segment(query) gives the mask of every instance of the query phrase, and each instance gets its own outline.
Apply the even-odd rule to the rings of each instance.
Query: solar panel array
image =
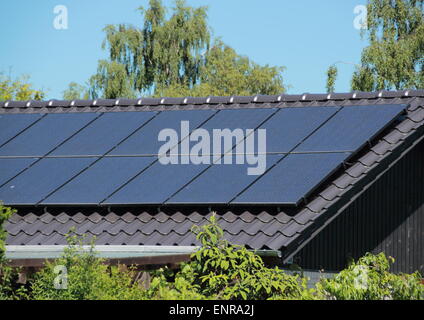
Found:
[[[399,116],[406,106],[402,105],[374,106],[275,108],[141,112],[42,114],[6,114],[0,116],[0,200],[9,205],[124,205],[147,204],[264,204],[295,205],[314,190],[349,158]],[[183,144],[189,149],[197,143],[188,136],[199,127],[212,138],[215,130],[253,129],[255,135],[261,128],[266,130],[266,156],[266,165],[261,175],[248,175],[247,171],[253,164],[235,162],[239,148],[247,139],[245,135],[233,137],[230,144],[221,144],[219,153],[216,149],[202,154],[211,161],[203,164],[194,164],[189,154],[183,154]],[[172,129],[181,133],[176,142],[169,141],[173,153],[181,150],[182,155],[178,164],[165,165],[158,161],[158,152],[163,143],[157,139],[161,129]],[[232,164],[228,164],[218,155],[229,151]],[[186,120],[190,127],[183,131],[182,124]],[[258,146],[255,138],[255,153]]]

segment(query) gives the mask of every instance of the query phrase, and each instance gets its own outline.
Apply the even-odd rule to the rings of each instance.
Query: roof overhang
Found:
[[[105,263],[114,265],[118,264],[133,265],[150,265],[177,264],[189,260],[192,253],[196,252],[201,247],[195,246],[138,246],[116,245],[98,245],[93,247],[85,245],[78,248],[80,253],[92,251],[98,258],[104,259]],[[61,257],[68,246],[62,245],[23,245],[19,246],[13,245],[6,245],[6,258],[11,266],[32,267],[40,267],[44,266],[46,261],[53,261]],[[263,257],[281,257],[281,252],[276,250],[256,250],[255,253]]]

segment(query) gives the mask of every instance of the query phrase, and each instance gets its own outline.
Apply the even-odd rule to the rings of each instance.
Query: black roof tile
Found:
[[[367,167],[360,162],[358,162],[352,166],[345,171],[347,174],[354,178],[357,178],[363,174],[367,169]]]
[[[136,216],[129,212],[126,212],[125,214],[121,216],[121,219],[127,223],[129,223],[133,222],[136,218]]]
[[[64,212],[61,213],[57,216],[55,216],[55,220],[63,224],[64,223],[68,222],[70,220],[70,216]]]
[[[275,219],[276,219],[281,223],[285,224],[289,222],[290,220],[291,222],[292,217],[291,217],[285,213],[283,212],[278,213],[275,217]]]
[[[408,115],[408,118],[415,122],[422,122],[424,119],[424,108],[420,107],[415,110]]]
[[[109,213],[105,216],[105,218],[108,222],[112,223],[116,222],[119,218],[120,217],[113,212],[111,212]]]
[[[273,216],[268,213],[264,211],[262,212],[257,215],[256,214],[257,219],[258,219],[263,222],[265,223],[269,223],[270,222],[274,219],[276,219]]]
[[[380,142],[375,145],[375,146],[371,148],[371,152],[372,151],[378,154],[378,155],[382,155],[386,153],[391,150],[392,146],[392,144],[391,144],[385,140],[381,140]]]
[[[357,180],[345,173],[343,174],[333,182],[336,186],[342,189],[344,189],[355,182]]]
[[[149,213],[145,212],[142,212],[141,214],[137,216],[137,220],[138,219],[143,222],[147,223],[148,222],[152,219],[152,217]]]
[[[194,212],[191,217],[186,217],[185,215],[180,212],[176,212],[175,214],[171,215],[172,216],[167,215],[164,214],[163,218],[162,220],[162,218],[158,221],[163,221],[164,220],[166,215],[168,217],[168,219],[172,219],[173,221],[181,223],[182,222],[186,220],[187,218],[191,220],[197,221],[198,218],[194,215]]]
[[[94,213],[88,216],[87,219],[93,223],[99,223],[103,218],[103,216],[96,212],[94,212]]]
[[[328,187],[322,192],[320,194],[321,197],[329,201],[331,201],[335,199],[340,193],[342,189],[333,184]]]
[[[228,222],[232,223],[237,220],[237,216],[232,212],[231,211],[227,212],[220,218]]]
[[[314,200],[307,204],[306,208],[310,209],[312,211],[317,213],[322,211],[323,209],[327,207],[330,202],[330,201],[327,200],[320,196],[319,196],[314,199]]]
[[[251,213],[247,211],[244,212],[240,215],[240,219],[244,221],[245,222],[249,223],[253,221],[256,217]]]
[[[405,134],[401,132],[396,128],[394,130],[384,137],[384,141],[385,140],[390,143],[393,144],[397,143],[399,141],[405,137]]]
[[[382,156],[372,151],[369,152],[358,160],[359,162],[368,167],[380,161],[381,157]],[[328,199],[331,200],[333,199]]]
[[[43,222],[47,224],[47,223],[51,223],[54,219],[54,216],[47,212],[42,215],[41,215],[39,219]]]

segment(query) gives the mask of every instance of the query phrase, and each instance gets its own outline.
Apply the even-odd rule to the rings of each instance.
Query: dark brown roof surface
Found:
[[[116,100],[60,101],[0,102],[0,113],[38,113],[112,111],[144,111],[157,110],[245,108],[324,106],[347,106],[381,104],[409,104],[406,116],[386,130],[373,144],[364,148],[348,167],[336,174],[301,207],[293,211],[275,208],[246,208],[242,211],[234,208],[211,208],[217,211],[222,226],[229,241],[256,249],[284,249],[286,258],[297,251],[357,196],[424,137],[424,90],[394,92],[322,94],[238,97],[184,98],[143,99],[135,100],[120,99]],[[209,210],[205,208],[182,211],[176,207],[163,210],[133,207],[124,212],[104,212],[104,208],[81,209],[73,208],[44,212],[42,208],[21,208],[18,214],[14,215],[6,225],[8,233],[7,244],[12,245],[65,244],[65,234],[74,226],[78,234],[96,235],[98,244],[125,245],[197,245],[195,238],[190,230],[193,224],[205,223]]]

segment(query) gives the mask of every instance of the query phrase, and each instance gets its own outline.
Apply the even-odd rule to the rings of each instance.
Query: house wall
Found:
[[[396,259],[391,271],[411,273],[418,270],[424,275],[424,141],[406,155],[377,181],[297,254],[294,261],[305,269],[321,269],[333,271],[343,270],[350,258],[357,259],[368,252],[378,253],[383,252]]]

